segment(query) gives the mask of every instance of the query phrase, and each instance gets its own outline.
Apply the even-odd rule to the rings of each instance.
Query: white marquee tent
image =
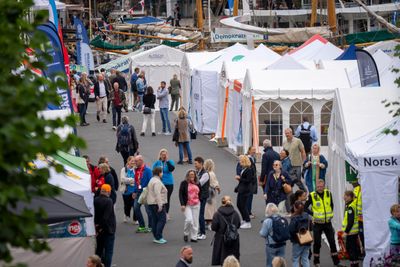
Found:
[[[400,45],[400,42],[393,40],[387,40],[389,41],[384,41],[378,42],[372,45],[365,48],[363,48],[369,52],[369,53],[373,55],[374,54],[378,51],[381,50],[388,55],[392,57],[394,56],[396,46]]]
[[[189,110],[196,130],[201,133],[215,133],[217,127],[218,97],[218,91],[219,73],[221,70],[222,65],[224,61],[233,62],[242,60],[250,51],[244,46],[238,43],[223,50],[223,54],[208,63],[195,68],[193,69],[192,80],[190,106]]]
[[[224,52],[222,50],[215,52],[209,52],[205,51],[201,52],[185,52],[181,65],[181,74],[180,78],[182,90],[182,99],[183,103],[182,104],[186,110],[189,110],[190,95],[191,89],[191,78],[193,73],[193,69],[204,64],[211,61],[219,56]]]
[[[306,66],[305,66],[289,55],[287,54],[285,55],[275,62],[267,67],[267,69],[272,70],[284,70],[307,69]]]
[[[242,128],[238,136],[242,136],[242,145],[245,150],[251,145],[258,147],[259,142],[258,137],[260,129],[259,130],[258,114],[260,107],[267,101],[276,101],[282,110],[282,130],[290,126],[289,116],[292,105],[298,101],[303,100],[311,104],[314,111],[314,124],[318,132],[320,128],[321,109],[324,104],[333,99],[335,88],[349,88],[350,86],[345,70],[270,70],[256,71],[248,70],[244,80],[242,92],[242,107],[238,107],[242,112],[241,124]]]
[[[400,59],[397,57],[391,57],[383,52],[382,50],[379,50],[373,54],[373,57],[377,65],[380,81],[382,87],[390,87],[397,88],[397,85],[393,82],[399,77],[398,73],[393,72],[394,67],[395,68],[400,68]]]
[[[346,153],[350,163],[359,171],[360,183],[362,189],[362,193],[365,245],[366,249],[366,257],[364,260],[364,266],[368,266],[371,258],[377,259],[382,256],[387,252],[390,244],[390,237],[388,221],[391,216],[390,211],[390,207],[394,204],[400,203],[398,195],[399,191],[400,163],[400,135],[385,134],[382,130],[387,129],[400,131],[400,118],[398,117],[369,133],[349,143],[346,143]]]
[[[289,52],[290,56],[299,61],[306,60],[331,60],[335,59],[343,53],[343,50],[342,50],[318,35],[315,35],[307,41],[301,46],[296,49]]]
[[[151,49],[135,55],[131,57],[131,66],[132,68],[131,73],[133,73],[134,68],[138,67],[145,72],[147,83],[148,86],[152,86],[155,93],[160,84],[161,81],[165,81],[169,87],[169,82],[172,78],[175,73],[180,77],[180,73],[182,60],[185,53],[180,50],[163,45],[161,45]],[[158,107],[158,100],[157,105]]]
[[[328,169],[327,184],[334,196],[335,211],[333,221],[334,227],[336,230],[340,229],[343,217],[344,207],[344,203],[342,197],[346,189],[353,189],[346,181],[345,160],[349,160],[346,155],[345,144],[354,141],[382,125],[386,124],[392,120],[392,116],[388,113],[389,109],[384,107],[381,101],[385,99],[391,101],[398,100],[400,94],[399,90],[394,88],[374,87],[362,88],[342,88],[336,90],[328,136],[329,144],[329,151],[328,155],[330,167]],[[365,200],[366,196],[363,199],[363,205]],[[365,148],[369,148],[366,144]]]

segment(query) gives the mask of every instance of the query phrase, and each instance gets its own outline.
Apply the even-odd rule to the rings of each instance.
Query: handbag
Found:
[[[284,184],[282,185],[284,186],[282,186],[285,193],[286,194],[288,194],[292,192],[292,186],[286,183]]]
[[[197,131],[194,129],[190,131],[190,138],[192,139],[196,139],[197,137]]]
[[[174,133],[172,139],[173,142],[179,142],[179,133],[178,128],[175,128]]]
[[[303,227],[299,229],[298,233],[296,233],[298,241],[300,245],[308,245],[312,243],[313,242],[313,238],[311,234],[310,230]],[[308,224],[309,226],[309,222],[308,220]]]
[[[151,114],[152,112],[151,108],[147,107],[144,107],[143,110],[143,114]]]
[[[139,197],[138,202],[140,204],[145,205],[147,204],[147,200],[148,190],[146,186],[145,189],[144,187]]]

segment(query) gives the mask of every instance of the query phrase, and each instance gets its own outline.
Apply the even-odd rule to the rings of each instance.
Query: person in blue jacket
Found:
[[[145,205],[145,209],[148,217],[148,226],[150,227],[145,228],[145,222],[141,210],[141,205],[138,201],[141,194],[144,188],[146,188],[149,182],[152,177],[152,170],[144,164],[143,156],[139,155],[135,157],[135,166],[136,164],[135,173],[135,182],[133,188],[133,195],[135,200],[134,203],[134,211],[137,218],[139,222],[139,226],[136,233],[150,233],[151,231],[152,220],[151,213],[149,209],[148,205]]]
[[[167,198],[166,210],[167,214],[167,219],[170,220],[169,212],[170,206],[170,199],[173,191],[174,185],[174,178],[172,173],[175,169],[175,162],[169,158],[168,150],[164,148],[162,148],[159,153],[159,160],[158,160],[153,163],[152,170],[156,167],[161,167],[163,172],[162,181],[168,191]]]

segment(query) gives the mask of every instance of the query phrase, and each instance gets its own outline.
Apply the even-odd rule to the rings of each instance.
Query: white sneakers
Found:
[[[243,222],[240,227],[242,229],[250,229],[251,227],[251,223],[249,222]]]
[[[125,215],[123,221],[125,223],[127,223],[129,219],[129,217]]]
[[[206,235],[202,234],[200,234],[197,236],[197,240],[205,240],[206,239]]]

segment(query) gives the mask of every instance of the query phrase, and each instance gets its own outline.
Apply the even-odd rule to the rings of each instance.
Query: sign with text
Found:
[[[252,35],[254,41],[260,41],[267,40],[268,36],[266,35],[258,34],[239,30],[230,28],[215,28],[215,29],[212,33],[212,42],[216,43],[221,42],[235,43],[238,42],[247,42],[247,35]]]
[[[346,161],[345,162],[346,179],[347,183],[348,182],[356,181],[358,176],[358,171]]]

